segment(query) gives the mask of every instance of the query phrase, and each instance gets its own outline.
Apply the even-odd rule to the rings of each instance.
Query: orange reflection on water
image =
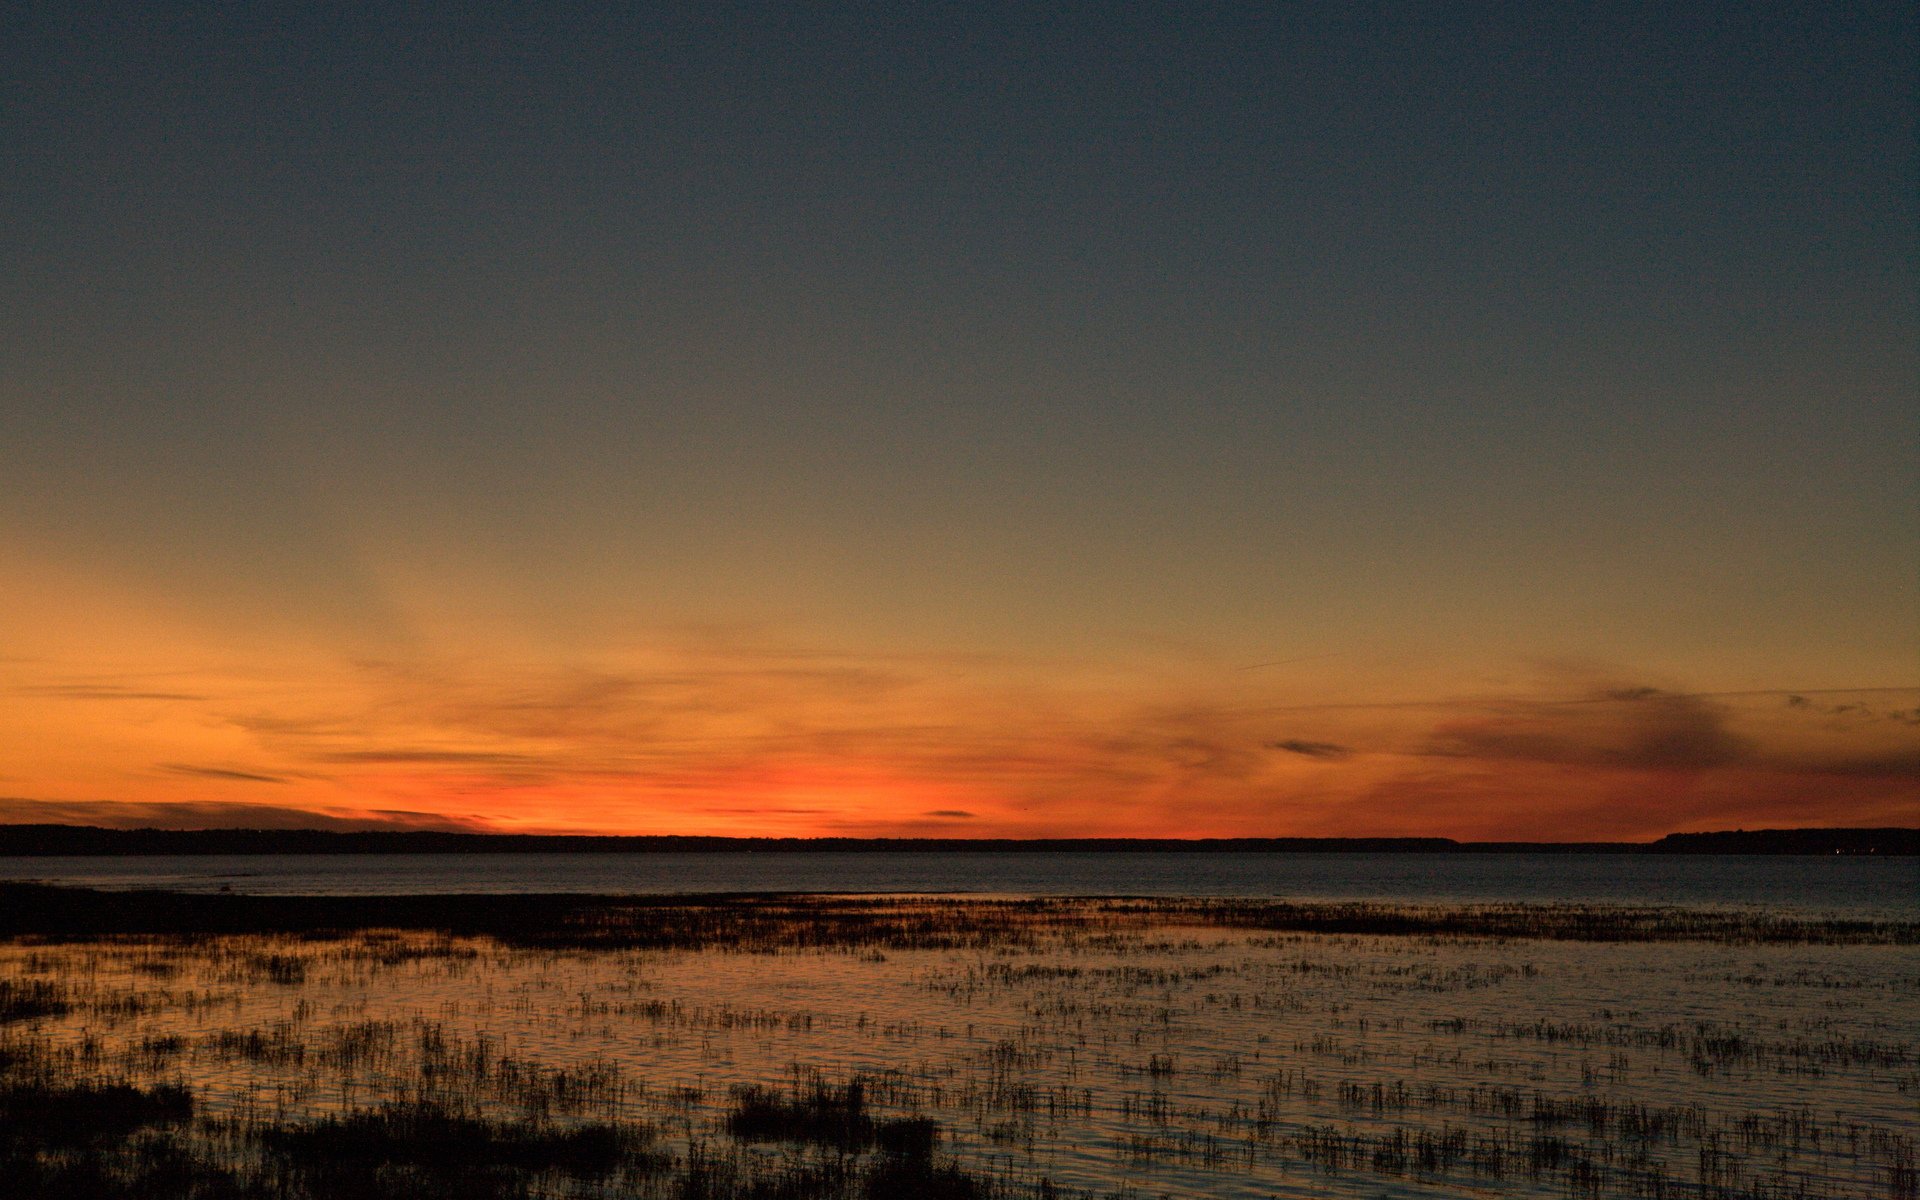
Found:
[[[734,1086],[801,1088],[859,1080],[876,1112],[929,1116],[961,1163],[1100,1192],[1122,1185],[1239,1198],[1285,1193],[1308,1179],[1315,1195],[1362,1196],[1395,1179],[1448,1196],[1495,1184],[1510,1194],[1560,1195],[1578,1170],[1605,1171],[1618,1188],[1691,1186],[1705,1144],[1729,1182],[1762,1188],[1793,1178],[1836,1194],[1877,1194],[1914,1150],[1907,1085],[1920,1018],[1906,947],[1610,943],[1257,933],[1102,916],[1087,923],[1060,904],[1029,922],[1017,905],[960,947],[895,943],[745,952],[722,944],[646,950],[544,950],[420,934],[374,934],[323,940],[248,937],[0,947],[0,978],[54,984],[69,1009],[12,1024],[5,1037],[73,1076],[186,1081],[210,1113],[282,1120],[424,1096],[511,1118],[645,1122],[679,1155],[695,1140],[722,1145]],[[1509,1157],[1421,1165],[1389,1151],[1450,1130]],[[919,913],[952,931],[952,901],[877,910],[911,929]],[[1557,1140],[1552,1163],[1525,1165],[1547,1136]],[[1632,1132],[1655,1120],[1658,1138]]]

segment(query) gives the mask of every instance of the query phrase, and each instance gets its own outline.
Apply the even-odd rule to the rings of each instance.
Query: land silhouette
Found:
[[[50,824],[0,825],[0,856],[112,855],[607,853],[766,852],[1046,853],[1165,852],[1280,853],[1537,854],[1920,855],[1920,828],[1811,828],[1672,833],[1652,842],[1461,841],[1439,837],[1278,838],[1058,838],[1024,839],[538,835],[421,831],[342,831],[299,829],[126,829]]]

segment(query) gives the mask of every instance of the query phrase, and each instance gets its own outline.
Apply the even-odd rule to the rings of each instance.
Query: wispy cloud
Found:
[[[324,751],[312,755],[315,761],[334,764],[378,764],[518,767],[540,765],[543,760],[534,755],[495,751],[468,751],[410,748],[371,748],[358,750]]]
[[[1859,693],[1853,693],[1854,699],[1836,701],[1827,696],[1814,697],[1804,694],[1792,693],[1785,696],[1785,703],[1788,708],[1823,716],[1854,720],[1889,721],[1907,725],[1920,725],[1920,706],[1908,708],[1888,707],[1867,702]]]
[[[1306,685],[1213,665],[1202,671],[1108,668],[940,656],[838,654],[708,630],[574,663],[500,660],[485,653],[347,663],[313,677],[262,682],[258,675],[164,680],[213,697],[198,705],[118,716],[153,748],[144,762],[115,765],[82,782],[13,770],[13,789],[101,794],[134,779],[144,800],[246,799],[249,785],[274,784],[286,810],[338,820],[413,820],[390,814],[458,809],[515,828],[687,831],[891,832],[944,825],[986,834],[1233,832],[1549,832],[1552,819],[1587,810],[1594,829],[1629,810],[1622,797],[1688,794],[1701,807],[1738,781],[1792,805],[1793,790],[1773,781],[1797,778],[1802,808],[1834,821],[1880,811],[1920,770],[1912,725],[1894,718],[1920,708],[1920,691],[1705,693],[1623,672],[1544,670],[1537,683],[1426,699],[1314,700]],[[43,680],[50,687],[160,694],[161,676],[96,676]]]
[[[1449,719],[1434,730],[1423,752],[1435,756],[1649,769],[1708,769],[1749,761],[1755,754],[1754,743],[1728,729],[1726,706],[1698,695],[1671,692],[1644,686],[1606,688],[1580,702],[1511,700],[1502,702],[1493,713]]]
[[[240,828],[251,829],[320,829],[344,831],[391,830],[423,830],[485,832],[493,827],[482,820],[432,812],[387,809],[311,808],[212,802],[57,801],[0,796],[0,824],[78,824],[122,829],[145,828],[188,829]]]
[[[288,778],[283,776],[224,768],[189,764],[161,764],[161,769],[176,774],[212,779],[273,784],[285,784]]]
[[[204,701],[210,697],[204,694],[175,691],[157,690],[135,686],[91,683],[67,683],[61,684],[24,685],[15,689],[18,693],[45,698],[96,701]]]
[[[1350,748],[1336,743],[1295,739],[1267,742],[1268,748],[1311,758],[1334,760],[1348,758],[1352,752]]]

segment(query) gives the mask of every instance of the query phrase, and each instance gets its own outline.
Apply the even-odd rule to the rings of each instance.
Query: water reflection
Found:
[[[1219,928],[1180,914],[1116,922],[1056,920],[1061,908],[1029,928],[958,949],[824,943],[750,954],[725,947],[543,950],[411,932],[322,938],[144,939],[0,947],[0,1061],[48,1077],[186,1087],[197,1101],[196,1136],[250,1162],[276,1145],[245,1132],[409,1104],[552,1129],[595,1123],[646,1130],[658,1173],[548,1180],[556,1194],[673,1194],[687,1165],[724,1147],[728,1172],[789,1170],[819,1147],[738,1138],[743,1088],[769,1089],[801,1119],[846,1121],[850,1094],[869,1131],[853,1156],[882,1162],[874,1122],[929,1118],[955,1168],[1002,1190],[1232,1196],[1520,1195],[1913,1196],[1920,978],[1910,946],[1548,941],[1514,937],[1342,935]]]
[[[1920,857],[1578,854],[1008,853],[662,853],[107,856],[0,857],[0,879],[37,879],[79,886],[279,895],[381,895],[528,892],[609,894],[818,892],[1287,897],[1296,899],[1469,902],[1679,903],[1784,908],[1875,917],[1920,918]]]

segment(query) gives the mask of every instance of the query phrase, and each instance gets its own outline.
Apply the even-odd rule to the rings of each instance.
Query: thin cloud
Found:
[[[282,776],[223,768],[188,764],[161,764],[161,769],[177,774],[213,779],[274,784],[282,784],[288,781],[286,777]]]
[[[384,831],[491,832],[490,825],[477,819],[407,810],[330,808],[315,810],[287,806],[210,802],[54,801],[0,797],[0,824],[68,824],[120,829],[317,829],[343,832]]]
[[[1330,742],[1291,739],[1266,743],[1268,748],[1315,759],[1336,760],[1349,757],[1353,751],[1349,747]]]
[[[314,756],[316,760],[335,764],[381,764],[460,765],[518,767],[544,765],[546,761],[536,756],[503,752],[481,752],[398,748],[324,752]]]
[[[1873,721],[1889,721],[1910,725],[1920,724],[1920,707],[1909,709],[1883,709],[1858,701],[1837,704],[1813,699],[1807,694],[1794,693],[1786,696],[1785,707],[1805,714]],[[1912,688],[1901,690],[1911,692]]]
[[[1700,695],[1670,692],[1650,687],[1606,688],[1581,705],[1534,701],[1510,701],[1491,715],[1451,719],[1434,730],[1422,753],[1438,757],[1505,760],[1623,768],[1698,770],[1730,766],[1753,760],[1754,744],[1727,728],[1727,708]]]
[[[24,685],[15,689],[18,693],[52,698],[99,701],[203,701],[209,698],[203,694],[154,690],[106,684],[47,684],[43,685]]]
[[[1650,686],[1633,686],[1607,689],[1603,690],[1595,699],[1605,701],[1618,701],[1629,702],[1649,699],[1671,695],[1661,689]]]
[[[483,824],[478,818],[461,818],[417,810],[379,808],[366,810],[367,815],[395,821],[413,823],[442,821],[447,820],[461,821],[477,826]],[[347,819],[358,819],[353,817],[356,810],[331,807],[324,811],[335,815],[346,814]]]
[[[1820,774],[1877,778],[1920,778],[1920,750],[1908,750],[1829,759],[1811,758],[1799,761],[1787,760],[1782,765],[1793,766]]]

